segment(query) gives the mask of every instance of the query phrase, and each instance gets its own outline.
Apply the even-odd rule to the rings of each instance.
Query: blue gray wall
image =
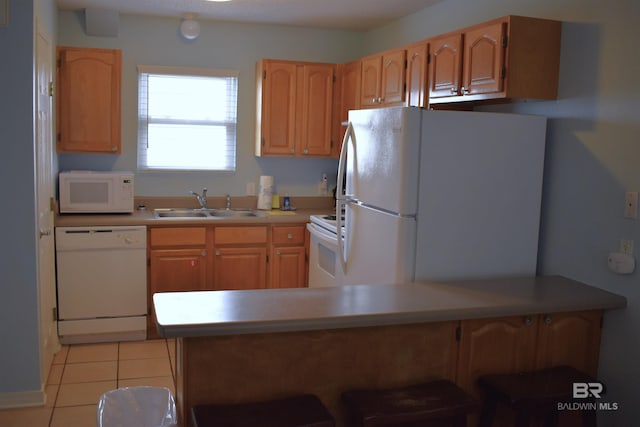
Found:
[[[144,196],[174,196],[187,195],[188,191],[207,187],[212,195],[220,194],[244,195],[247,182],[257,183],[260,175],[274,175],[277,193],[296,195],[317,195],[317,186],[323,173],[331,177],[333,186],[337,161],[332,159],[312,159],[298,158],[290,159],[256,158],[254,154],[255,120],[255,63],[262,58],[267,58],[327,62],[344,62],[358,56],[364,37],[363,33],[306,29],[294,27],[247,25],[201,21],[201,35],[195,41],[185,41],[178,33],[180,19],[121,15],[118,38],[85,36],[83,13],[61,12],[59,16],[59,45],[117,48],[123,51],[122,131],[123,155],[86,155],[68,154],[59,156],[60,169],[136,170],[137,117],[137,75],[136,66],[140,64],[235,69],[239,71],[238,125],[237,148],[237,170],[234,174],[216,173],[138,173],[136,177],[136,194]]]

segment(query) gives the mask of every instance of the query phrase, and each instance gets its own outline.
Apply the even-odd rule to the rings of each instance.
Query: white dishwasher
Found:
[[[100,227],[59,227],[55,228],[58,310],[58,332],[61,343],[66,344],[131,340],[145,340],[146,334],[147,295],[146,270],[146,226]]]

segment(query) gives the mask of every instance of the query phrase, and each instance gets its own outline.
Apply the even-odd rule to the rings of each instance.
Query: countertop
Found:
[[[297,331],[430,322],[600,309],[626,308],[626,298],[561,276],[544,276],[523,278],[470,280],[445,282],[419,282],[401,285],[356,285],[325,288],[275,289],[236,291],[211,291],[158,293],[153,296],[159,334],[164,337],[216,336],[242,334]]]
[[[153,210],[157,208],[197,208],[193,197],[137,197],[134,206],[146,205],[146,210],[136,210],[132,213],[114,214],[57,214],[54,221],[56,227],[117,226],[141,225],[150,226],[175,226],[206,225],[299,223],[308,223],[310,215],[335,213],[333,197],[298,197],[292,198],[292,204],[298,208],[289,212],[276,209],[268,211],[258,211],[261,216],[242,217],[190,218],[155,218]],[[255,208],[257,199],[253,196],[233,197],[232,208]],[[210,207],[222,208],[225,204],[225,197],[216,196],[209,197]]]

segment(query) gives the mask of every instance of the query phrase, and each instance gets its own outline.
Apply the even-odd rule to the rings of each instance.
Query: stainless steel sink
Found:
[[[154,216],[157,218],[174,218],[187,219],[192,218],[196,219],[211,218],[224,218],[247,217],[265,217],[263,213],[250,209],[154,209]]]

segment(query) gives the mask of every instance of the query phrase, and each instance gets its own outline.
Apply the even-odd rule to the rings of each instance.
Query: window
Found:
[[[139,66],[138,133],[138,169],[158,171],[235,171],[236,160],[237,88],[238,74],[234,71],[167,67]]]

